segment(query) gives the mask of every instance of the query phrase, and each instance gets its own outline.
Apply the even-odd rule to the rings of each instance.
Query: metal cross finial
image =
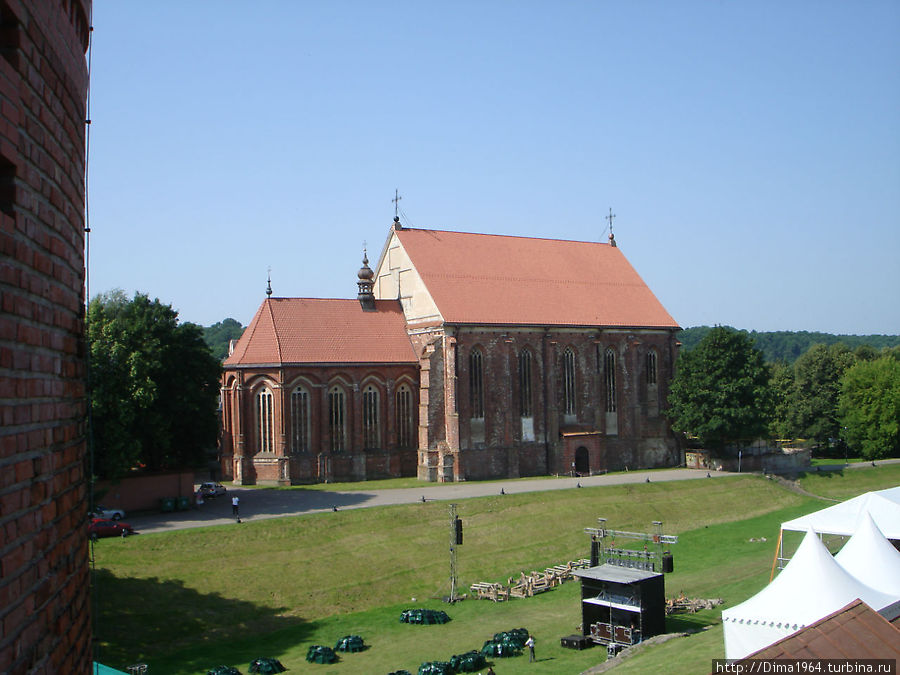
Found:
[[[395,205],[395,217],[398,217],[399,206],[399,202],[402,198],[403,197],[399,195],[399,193],[397,189],[395,189],[395,197],[392,201]]]
[[[609,215],[604,218],[608,220],[610,233],[612,236],[613,222],[613,221],[616,216],[616,215],[612,213],[612,211],[611,206],[609,210]]]

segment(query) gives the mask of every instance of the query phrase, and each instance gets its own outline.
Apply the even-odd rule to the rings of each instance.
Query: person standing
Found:
[[[233,516],[238,517],[239,515],[239,499],[237,496],[233,496],[232,501],[232,508]]]
[[[529,662],[535,662],[535,653],[534,648],[535,642],[533,636],[529,635],[525,643],[529,650]]]

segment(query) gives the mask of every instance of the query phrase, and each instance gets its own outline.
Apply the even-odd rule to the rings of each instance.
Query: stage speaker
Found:
[[[674,568],[674,564],[673,555],[667,551],[662,554],[661,562],[662,564],[662,573],[669,573],[673,572]]]
[[[463,545],[463,526],[461,518],[456,518],[455,523],[455,537],[456,545]]]

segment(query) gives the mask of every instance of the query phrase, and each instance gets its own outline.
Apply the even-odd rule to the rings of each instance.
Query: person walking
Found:
[[[238,517],[239,515],[239,499],[236,495],[232,499],[232,508],[233,516]]]
[[[529,662],[535,662],[535,653],[534,648],[535,642],[533,636],[529,635],[525,643],[529,650]]]

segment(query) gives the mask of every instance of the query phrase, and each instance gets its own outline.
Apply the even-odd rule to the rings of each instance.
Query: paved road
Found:
[[[233,523],[231,497],[238,496],[240,504],[240,517],[242,522],[331,511],[336,507],[341,510],[421,502],[423,498],[429,501],[451,501],[506,493],[511,494],[576,488],[633,483],[660,482],[707,478],[706,470],[676,469],[629,472],[578,478],[569,477],[528,480],[449,483],[440,484],[423,483],[422,487],[378,490],[346,491],[305,490],[300,487],[289,490],[279,490],[238,487],[228,487],[226,495],[206,500],[201,506],[180,512],[128,516],[127,520],[138,532],[147,533]],[[709,477],[716,478],[732,474],[726,472],[712,472]]]
[[[231,497],[239,496],[241,521],[250,521],[331,511],[336,507],[341,510],[421,502],[423,497],[429,501],[450,501],[500,494],[501,490],[507,494],[511,494],[576,488],[578,484],[585,487],[651,482],[662,482],[695,479],[720,478],[736,473],[679,468],[673,469],[629,472],[578,478],[569,477],[528,480],[448,483],[422,483],[422,487],[360,491],[337,491],[309,490],[299,487],[289,490],[276,490],[255,488],[229,487],[226,495],[207,500],[203,505],[183,512],[151,514],[128,517],[128,522],[140,532],[146,533],[234,523],[236,519],[232,516]],[[863,469],[873,465],[867,462],[819,468],[823,470]],[[877,464],[900,463],[900,459],[879,460]]]

